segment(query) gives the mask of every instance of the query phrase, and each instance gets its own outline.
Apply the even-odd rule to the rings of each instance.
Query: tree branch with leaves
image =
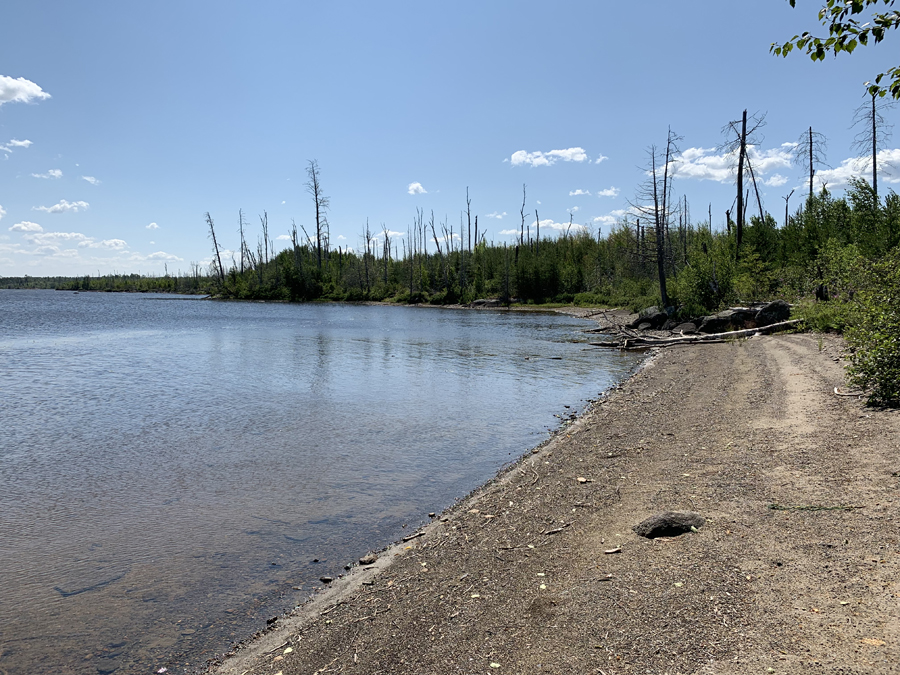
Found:
[[[802,50],[814,61],[822,61],[829,52],[836,56],[843,52],[850,54],[858,47],[881,43],[891,30],[900,28],[900,11],[894,9],[895,0],[827,0],[818,12],[818,20],[828,31],[828,37],[817,37],[808,32],[796,35],[785,43],[771,43],[770,52],[776,55],[785,57],[795,49]],[[877,75],[874,80],[866,83],[869,93],[881,97],[888,95],[900,100],[900,64]],[[796,0],[788,0],[791,6],[795,8]],[[883,5],[887,11],[877,11]]]

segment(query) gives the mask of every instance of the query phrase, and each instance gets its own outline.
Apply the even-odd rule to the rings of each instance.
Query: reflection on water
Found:
[[[309,595],[321,574],[337,575],[355,556],[385,545],[491,476],[496,470],[538,442],[567,404],[576,408],[626,374],[637,358],[578,346],[586,322],[559,315],[358,306],[204,302],[190,298],[35,291],[0,292],[0,672],[132,673],[199,664]]]

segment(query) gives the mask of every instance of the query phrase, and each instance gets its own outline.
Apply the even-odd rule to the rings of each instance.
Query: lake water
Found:
[[[81,674],[183,672],[264,626],[265,620],[303,601],[320,585],[319,576],[341,574],[344,565],[403,536],[547,437],[547,429],[632,371],[639,357],[585,347],[588,322],[563,315],[325,304],[305,305],[214,302],[174,296],[0,290],[0,672]]]

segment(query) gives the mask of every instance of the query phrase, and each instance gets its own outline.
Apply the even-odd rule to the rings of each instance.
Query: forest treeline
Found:
[[[709,312],[729,304],[783,297],[796,301],[817,296],[839,299],[851,290],[840,276],[848,260],[876,262],[900,243],[900,197],[893,191],[880,200],[867,182],[858,179],[840,199],[824,190],[812,197],[780,226],[770,214],[752,216],[742,228],[740,247],[736,224],[729,220],[724,230],[714,230],[706,220],[694,224],[685,199],[666,209],[669,217],[661,230],[653,220],[627,216],[605,234],[578,225],[553,237],[536,234],[536,222],[525,223],[522,236],[512,243],[488,243],[484,235],[466,227],[461,235],[419,211],[398,253],[396,240],[387,232],[363,231],[363,249],[329,249],[326,238],[300,237],[294,229],[292,245],[276,253],[261,237],[254,252],[243,243],[244,255],[235,254],[226,262],[215,256],[208,279],[212,291],[225,298],[292,301],[326,300],[447,304],[466,303],[488,297],[511,303],[538,304],[546,302],[587,305],[624,306],[635,310],[653,304],[666,304],[685,316]],[[668,302],[661,303],[659,259],[662,263]]]
[[[782,298],[798,304],[798,312],[812,329],[843,331],[854,350],[850,381],[869,390],[871,402],[900,403],[900,197],[893,190],[881,198],[871,183],[856,178],[842,197],[811,189],[803,204],[780,223],[757,202],[757,213],[748,217],[751,191],[743,192],[736,215],[726,211],[725,227],[711,228],[712,214],[695,223],[686,198],[673,199],[668,171],[672,134],[664,151],[651,150],[647,181],[632,204],[631,213],[605,233],[574,224],[554,236],[540,230],[540,216],[528,217],[522,207],[518,233],[511,242],[489,243],[467,201],[458,230],[418,209],[409,230],[401,237],[383,227],[380,232],[363,228],[360,249],[331,248],[327,215],[328,200],[322,196],[317,165],[311,161],[309,186],[316,208],[315,229],[292,226],[290,246],[276,251],[263,213],[255,246],[248,244],[251,232],[242,212],[237,215],[238,246],[223,249],[214,219],[207,213],[206,223],[213,246],[213,259],[205,274],[194,264],[191,273],[173,276],[107,275],[94,277],[1,279],[2,287],[52,287],[69,290],[207,293],[220,298],[295,302],[316,300],[446,304],[465,304],[481,298],[495,298],[506,304],[556,303],[640,309],[657,304],[681,318],[693,318],[734,304]]]

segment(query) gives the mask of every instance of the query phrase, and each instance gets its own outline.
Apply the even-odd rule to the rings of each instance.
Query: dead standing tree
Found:
[[[742,242],[745,212],[744,200],[745,198],[743,180],[745,171],[748,167],[748,146],[756,145],[755,133],[765,124],[765,115],[755,114],[749,117],[749,130],[748,127],[748,116],[745,108],[741,120],[731,121],[721,129],[727,139],[720,149],[730,153],[738,153],[736,177],[737,187],[736,240],[736,257],[738,257],[740,248]]]
[[[316,218],[316,242],[317,268],[321,272],[323,256],[323,240],[325,243],[325,254],[327,258],[328,234],[328,224],[326,212],[330,205],[330,199],[323,194],[320,179],[320,169],[316,160],[310,160],[307,169],[308,180],[306,184],[307,191],[314,199]]]
[[[884,149],[891,136],[892,125],[887,123],[882,113],[886,109],[894,107],[893,102],[883,101],[878,101],[874,93],[870,94],[871,102],[867,102],[858,107],[854,114],[853,127],[860,126],[861,130],[854,139],[853,149],[861,153],[871,152],[872,176],[873,191],[877,200],[878,195],[877,180],[878,151]]]
[[[649,255],[650,259],[655,259],[659,283],[661,300],[664,308],[669,306],[669,299],[666,284],[666,253],[668,249],[667,237],[670,217],[668,201],[672,190],[671,184],[674,174],[675,157],[679,151],[677,145],[681,138],[669,128],[665,152],[660,153],[655,145],[648,150],[649,162],[646,172],[648,178],[638,189],[635,200],[630,204],[636,215],[653,223],[653,231],[655,242],[655,252]]]
[[[522,206],[520,210],[521,220],[520,238],[519,245],[524,247],[525,241],[525,217],[526,195],[526,184],[523,183],[523,199]]]
[[[220,251],[214,229],[214,223],[208,211],[205,215],[207,223],[209,228],[210,236],[213,242],[216,258],[213,262],[216,269],[216,276],[220,285],[224,284],[225,278],[225,273],[221,258]]]
[[[808,131],[803,132],[799,138],[792,157],[793,163],[798,166],[808,170],[808,199],[812,200],[814,193],[814,178],[817,168],[829,166],[825,163],[825,155],[827,147],[827,141],[825,136],[809,127]]]

